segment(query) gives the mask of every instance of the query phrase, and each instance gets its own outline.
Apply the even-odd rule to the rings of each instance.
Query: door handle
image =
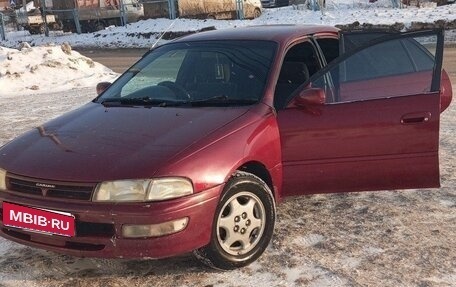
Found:
[[[401,117],[401,123],[404,124],[412,124],[425,123],[430,121],[431,117],[431,113],[429,112],[420,112],[416,113],[412,113],[406,114]]]

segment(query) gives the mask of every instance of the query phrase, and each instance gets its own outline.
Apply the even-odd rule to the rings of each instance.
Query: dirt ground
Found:
[[[388,191],[308,196],[290,199],[278,207],[277,223],[272,243],[260,259],[248,267],[230,272],[222,272],[211,270],[201,265],[190,256],[161,260],[107,260],[75,258],[23,246],[0,239],[0,287],[11,286],[182,286],[410,286],[456,286],[456,106],[455,101],[441,117],[440,159],[442,188],[399,191]],[[56,100],[57,94],[0,99],[0,145],[24,131],[48,119],[89,100],[95,95],[92,90],[81,90],[61,96]],[[445,67],[449,71],[456,88],[456,49],[447,49],[445,56]]]

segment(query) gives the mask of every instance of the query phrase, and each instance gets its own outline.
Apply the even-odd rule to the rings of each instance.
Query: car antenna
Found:
[[[175,23],[178,18],[175,18],[172,22],[167,28],[166,30],[165,30],[161,33],[159,38],[157,39],[156,40],[153,44],[150,49],[153,49],[163,37],[172,27]]]

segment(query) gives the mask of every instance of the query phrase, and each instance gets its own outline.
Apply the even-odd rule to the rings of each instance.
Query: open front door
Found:
[[[341,48],[345,53],[311,78],[306,86],[324,91],[326,98],[326,104],[310,106],[296,98],[290,100],[286,108],[278,112],[278,118],[282,147],[284,186],[283,195],[294,195],[312,193],[434,187],[439,187],[439,165],[438,161],[440,98],[440,80],[443,50],[443,30],[433,30],[375,37],[347,48]],[[341,44],[347,43],[347,33]]]

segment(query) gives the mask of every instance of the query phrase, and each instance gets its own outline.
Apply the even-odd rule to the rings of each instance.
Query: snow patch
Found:
[[[108,68],[72,50],[68,44],[62,44],[62,46],[55,46],[31,47],[26,44],[22,44],[22,48],[19,50],[0,47],[0,97],[4,97],[13,96],[19,94],[24,95],[31,94],[44,93],[50,91],[55,92],[69,90],[74,88],[95,87],[96,83],[103,81],[113,81],[118,75]]]
[[[377,255],[384,252],[384,250],[383,249],[371,246],[367,246],[369,247],[365,247],[363,251],[364,251],[366,255],[370,256]]]
[[[325,237],[319,234],[310,234],[305,236],[296,238],[293,242],[298,245],[306,248],[314,246],[321,243],[325,241]]]
[[[456,206],[456,202],[452,200],[448,200],[443,199],[439,200],[439,203],[444,206],[447,207],[452,207]]]
[[[4,240],[0,240],[0,254],[4,254],[11,251],[11,250],[15,244],[16,243],[12,243],[14,242]]]

